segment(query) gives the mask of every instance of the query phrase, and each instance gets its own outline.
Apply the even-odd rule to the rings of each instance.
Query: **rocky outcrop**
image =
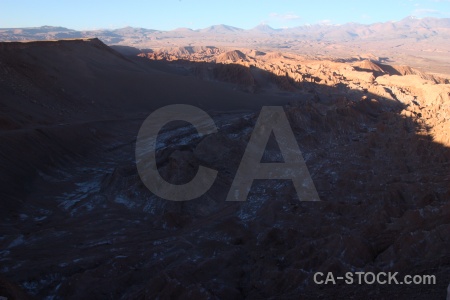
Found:
[[[212,55],[204,55],[201,48],[198,52],[193,52],[188,55],[180,55],[185,60],[174,63],[180,66],[190,69],[192,74],[204,79],[222,81],[238,84],[243,90],[254,93],[278,92],[272,88],[276,86],[278,90],[298,94],[303,98],[305,92],[319,94],[322,100],[327,99],[332,102],[343,96],[355,102],[361,100],[361,93],[369,93],[377,99],[384,99],[398,101],[405,105],[403,115],[416,118],[427,124],[429,130],[436,141],[450,146],[450,140],[446,129],[449,125],[450,115],[448,106],[450,91],[450,86],[448,79],[428,74],[407,66],[390,66],[366,60],[351,63],[347,63],[308,59],[297,55],[272,52],[264,55],[252,55],[253,50],[231,51]],[[166,53],[166,49],[162,52],[156,52],[149,58],[167,60],[161,53]],[[336,95],[336,90],[340,91],[341,95]],[[333,95],[327,91],[333,90]]]
[[[216,61],[216,63],[231,63],[247,61],[245,54],[238,50],[232,50],[234,51],[229,51],[221,54],[217,56]]]

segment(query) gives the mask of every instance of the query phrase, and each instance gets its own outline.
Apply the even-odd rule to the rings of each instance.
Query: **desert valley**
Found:
[[[384,299],[444,299],[450,280],[450,35],[450,19],[407,18],[402,21],[364,25],[353,23],[337,26],[315,25],[276,30],[264,24],[248,30],[220,24],[200,30],[184,28],[166,31],[129,27],[116,30],[78,31],[60,27],[0,29],[0,217],[0,296],[10,299]],[[321,201],[303,201],[290,180],[255,180],[245,202],[225,201],[263,106],[282,106]],[[145,187],[136,168],[136,137],[145,119],[154,111],[170,104],[186,104],[200,108],[213,118],[218,132],[201,136],[190,123],[181,120],[168,123],[159,132],[156,145],[156,160],[160,176],[172,184],[188,184],[202,165],[219,171],[213,186],[203,195],[191,201],[174,202],[159,198]],[[316,285],[313,280],[314,272],[343,274],[357,271],[426,275],[437,276],[436,285]],[[276,137],[272,134],[260,162],[284,162]]]

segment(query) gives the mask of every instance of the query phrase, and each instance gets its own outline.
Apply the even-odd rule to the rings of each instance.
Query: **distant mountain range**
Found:
[[[46,40],[96,37],[108,44],[117,44],[130,45],[143,44],[147,41],[182,38],[198,39],[206,36],[211,37],[229,36],[250,37],[269,37],[273,36],[305,40],[324,41],[344,41],[410,38],[421,40],[433,37],[450,38],[450,18],[422,18],[408,17],[400,21],[369,24],[348,23],[341,25],[315,24],[290,28],[274,29],[268,25],[262,24],[247,30],[222,24],[196,30],[185,28],[180,28],[168,31],[128,27],[117,29],[87,30],[79,31],[61,27],[45,26],[34,28],[8,28],[0,29],[0,41]]]
[[[212,46],[224,48],[243,49],[252,49],[260,51],[277,51],[293,53],[315,57],[342,59],[350,59],[361,56],[383,58],[382,61],[394,64],[409,65],[423,70],[450,75],[450,18],[424,18],[408,17],[399,21],[369,24],[348,23],[340,25],[322,24],[305,25],[296,27],[275,29],[266,24],[262,24],[250,29],[243,29],[227,25],[220,24],[201,29],[179,28],[167,31],[152,29],[128,27],[116,29],[82,30],[75,30],[62,27],[45,26],[33,28],[8,28],[0,29],[0,41],[21,41],[96,38],[124,53],[131,54],[147,53],[155,50],[197,46]]]

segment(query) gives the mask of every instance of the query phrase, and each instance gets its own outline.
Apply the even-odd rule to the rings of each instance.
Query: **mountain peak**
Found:
[[[223,33],[236,32],[243,31],[243,29],[227,25],[221,24],[217,24],[219,25],[212,25],[212,26],[199,30],[202,32],[212,32]]]
[[[280,30],[275,29],[270,26],[266,24],[260,24],[258,25],[252,29],[251,30],[253,31],[266,32],[270,33],[268,32],[275,32]]]
[[[53,26],[46,25],[42,26],[33,28],[27,28],[30,29],[35,29],[47,31],[56,31],[63,32],[70,31],[74,31],[73,29],[69,29],[65,27],[57,26]]]

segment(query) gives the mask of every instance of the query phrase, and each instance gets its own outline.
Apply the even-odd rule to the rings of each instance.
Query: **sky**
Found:
[[[350,0],[346,1],[294,0],[229,0],[225,1],[217,0],[159,0],[155,1],[143,0],[111,0],[107,1],[99,0],[0,0],[0,28],[38,27],[46,25],[51,26],[61,26],[77,30],[110,29],[122,28],[127,26],[163,30],[169,30],[182,27],[197,29],[219,24],[229,25],[245,29],[249,29],[261,24],[266,24],[275,28],[295,27],[300,25],[321,23],[330,24],[341,24],[352,22],[367,24],[371,23],[391,21],[398,21],[408,16],[450,18],[450,0],[378,0],[374,1]]]

